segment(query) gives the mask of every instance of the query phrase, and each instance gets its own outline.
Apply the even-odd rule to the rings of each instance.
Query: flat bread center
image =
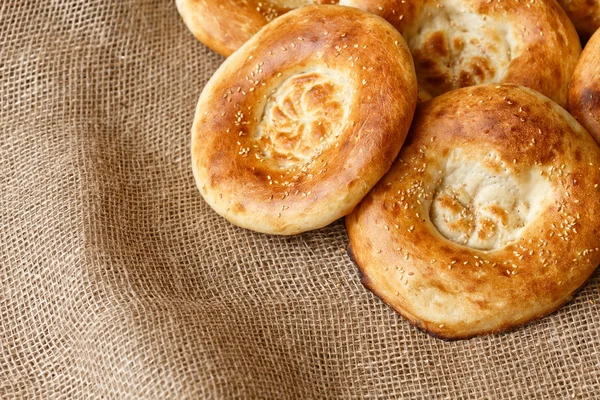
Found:
[[[296,165],[308,163],[329,146],[341,134],[350,111],[351,93],[347,93],[349,84],[339,72],[326,70],[299,73],[289,77],[269,96],[255,136],[255,140],[261,158],[269,160],[283,168],[289,168]]]
[[[505,75],[512,59],[516,58],[520,50],[513,36],[513,27],[509,24],[494,20],[490,17],[464,8],[456,8],[447,1],[441,1],[437,7],[427,6],[420,15],[420,21],[404,34],[414,59],[419,86],[434,97],[454,89],[485,83],[499,83]]]
[[[536,167],[531,168],[528,173],[516,175],[499,157],[491,152],[481,163],[468,158],[459,150],[455,150],[448,160],[439,185],[435,191],[430,210],[430,219],[439,232],[446,238],[452,241],[475,249],[488,250],[500,248],[518,239],[523,231],[532,220],[538,218],[551,191],[551,185],[547,179],[540,174],[540,170]]]

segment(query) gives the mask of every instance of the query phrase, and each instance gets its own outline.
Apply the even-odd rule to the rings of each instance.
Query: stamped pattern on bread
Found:
[[[322,227],[349,213],[386,172],[399,152],[410,126],[417,100],[417,81],[408,47],[398,32],[382,18],[355,8],[336,6],[308,6],[293,11],[273,21],[226,60],[205,87],[199,99],[192,131],[192,166],[197,185],[206,202],[218,213],[236,225],[264,233],[290,235]]]
[[[255,135],[255,139],[258,146],[255,158],[264,159],[286,168],[291,168],[292,173],[301,171],[302,164],[309,162],[326,149],[341,133],[347,120],[350,109],[351,87],[347,83],[350,78],[327,68],[320,68],[310,72],[296,73],[284,80],[269,97]]]
[[[441,8],[437,8],[432,5],[425,6],[418,19],[404,34],[415,61],[417,76],[422,89],[434,97],[451,90],[477,84],[501,82],[506,74],[512,60],[520,55],[523,45],[515,36],[513,25],[500,21],[495,21],[493,17],[459,8],[451,3]]]
[[[340,4],[361,8],[381,16],[398,29],[406,40],[413,55],[420,88],[420,98],[424,100],[457,88],[486,83],[510,83],[522,85],[538,91],[565,107],[567,101],[567,87],[581,51],[579,38],[571,22],[560,6],[553,1],[487,0],[341,0]]]
[[[454,149],[438,172],[432,175],[433,180],[439,182],[434,191],[429,214],[432,223],[444,237],[462,245],[482,250],[490,250],[502,247],[518,239],[527,225],[536,219],[543,208],[548,206],[547,202],[552,196],[552,187],[542,169],[534,165],[528,174],[514,175],[510,167],[496,152],[490,152],[481,160],[473,160],[462,149]]]
[[[362,273],[362,282],[379,297],[418,327],[438,336],[451,339],[465,338],[509,329],[550,313],[569,300],[600,263],[600,148],[572,116],[549,99],[530,89],[506,84],[475,86],[456,90],[420,104],[405,144],[391,169],[346,219],[351,252]]]
[[[311,4],[336,4],[363,9],[383,17],[403,35],[413,55],[420,88],[420,99],[425,100],[454,89],[480,84],[501,82],[519,84],[537,90],[563,106],[567,103],[567,86],[582,48],[574,27],[562,8],[553,1],[425,0],[220,0],[177,0],[178,9],[185,23],[199,40],[222,55],[229,56],[269,22],[293,9]]]

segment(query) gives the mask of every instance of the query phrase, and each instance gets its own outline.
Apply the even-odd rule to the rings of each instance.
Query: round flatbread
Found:
[[[500,1],[476,0],[342,0],[340,4],[357,7],[382,16],[400,31],[408,44],[414,59],[422,100],[459,88],[484,83],[511,83],[526,86],[542,93],[564,107],[567,103],[568,84],[581,51],[580,41],[572,24],[560,6],[553,1],[537,1],[505,0]]]
[[[400,34],[382,18],[353,8],[337,6],[309,6],[291,12],[273,21],[224,62],[208,83],[200,97],[192,130],[192,164],[197,185],[204,198],[215,211],[239,226],[265,233],[288,235],[322,227],[349,213],[390,167],[406,137],[417,101],[417,83],[410,53]]]
[[[437,336],[450,339],[466,338],[511,328],[548,314],[569,300],[600,263],[600,148],[574,118],[552,101],[532,90],[512,85],[483,85],[456,90],[419,105],[405,145],[390,170],[346,220],[352,254],[362,273],[365,286],[416,326]]]

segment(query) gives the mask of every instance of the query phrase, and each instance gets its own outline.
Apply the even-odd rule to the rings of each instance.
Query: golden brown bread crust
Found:
[[[504,0],[501,4],[484,0],[340,0],[245,0],[241,3],[236,0],[177,0],[177,7],[186,25],[200,41],[221,55],[229,56],[268,22],[296,7],[307,4],[337,4],[359,8],[382,16],[401,32],[408,43],[415,61],[420,87],[420,99],[425,100],[453,89],[482,83],[501,82],[520,84],[539,91],[563,106],[567,104],[567,86],[582,48],[575,29],[563,10],[552,1],[523,2],[516,0]]]
[[[512,84],[475,86],[451,92],[419,105],[405,145],[390,170],[346,219],[351,251],[363,275],[363,283],[390,306],[418,327],[442,338],[456,339],[505,330],[548,314],[566,302],[592,273],[600,261],[600,148],[577,122],[564,110],[537,92]]]
[[[573,115],[588,131],[597,142],[600,143],[600,32],[596,32],[592,37],[587,44],[578,63],[571,81],[569,89],[569,109]]]
[[[367,10],[383,17],[400,31],[408,44],[414,59],[420,90],[433,96],[458,88],[477,84],[501,82],[518,84],[537,90],[563,106],[567,103],[568,84],[581,51],[581,46],[576,31],[563,10],[553,1],[534,1],[508,0],[497,1],[481,0],[343,0],[339,3]]]
[[[337,4],[337,0],[192,0],[176,0],[176,4],[180,14],[186,25],[197,39],[216,52],[224,56],[228,56],[236,50],[262,28],[266,24],[275,18],[297,7],[310,4]]]
[[[597,0],[557,0],[573,23],[583,42],[588,40],[600,26],[600,2]]]
[[[394,28],[381,18],[354,8],[335,6],[309,6],[291,12],[270,23],[225,61],[206,86],[200,97],[192,130],[192,163],[197,185],[206,201],[220,214],[239,226],[265,233],[288,235],[322,227],[349,213],[389,168],[405,139],[417,102],[417,84],[411,57],[404,40]]]

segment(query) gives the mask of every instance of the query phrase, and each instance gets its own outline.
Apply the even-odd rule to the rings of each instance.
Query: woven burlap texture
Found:
[[[0,398],[214,398],[218,399],[415,398],[439,399],[596,398],[600,392],[600,277],[597,272],[570,304],[548,317],[509,333],[456,342],[443,342],[418,331],[361,286],[357,270],[345,252],[348,241],[342,221],[317,231],[289,238],[262,235],[235,227],[216,215],[204,202],[194,184],[189,157],[190,131],[195,105],[203,86],[223,60],[194,39],[183,24],[172,1],[113,0],[73,1],[32,1],[6,0],[0,7]]]

